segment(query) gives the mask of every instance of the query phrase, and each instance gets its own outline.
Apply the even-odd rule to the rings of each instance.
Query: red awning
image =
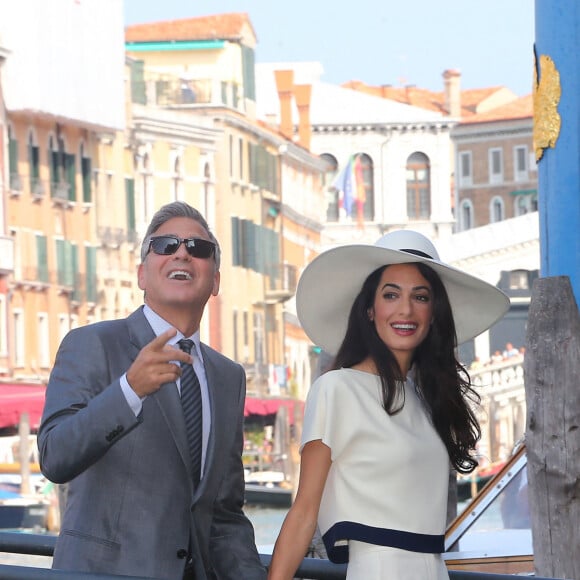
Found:
[[[25,412],[29,414],[30,429],[38,429],[40,422],[44,405],[46,387],[42,385],[0,383],[0,428],[15,427],[19,424],[21,414]]]
[[[283,406],[287,408],[291,424],[294,422],[294,410],[296,405],[298,405],[301,413],[303,410],[304,402],[295,399],[285,398],[260,398],[246,397],[244,413],[245,416],[252,415],[267,415],[274,414]]]

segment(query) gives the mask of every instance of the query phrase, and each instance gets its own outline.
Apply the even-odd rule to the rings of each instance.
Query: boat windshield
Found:
[[[521,450],[492,481],[465,509],[448,531],[446,538],[446,559],[471,558],[533,554],[530,514],[528,501],[527,462],[525,453]]]

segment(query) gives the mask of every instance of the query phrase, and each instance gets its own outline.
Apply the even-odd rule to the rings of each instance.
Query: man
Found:
[[[220,248],[201,213],[181,201],[163,206],[154,216],[143,241],[138,277],[139,286],[144,292],[144,305],[124,320],[104,321],[73,330],[62,341],[47,388],[46,402],[38,437],[42,473],[56,483],[70,482],[66,507],[52,567],[61,569],[173,579],[263,580],[267,576],[257,554],[252,525],[243,513],[244,485],[242,460],[245,377],[242,367],[199,341],[200,320],[209,297],[218,293]],[[199,444],[202,472],[194,475],[194,451],[190,451],[189,436],[180,396],[192,374],[192,362],[202,399]],[[176,345],[183,337],[195,343],[189,355]]]

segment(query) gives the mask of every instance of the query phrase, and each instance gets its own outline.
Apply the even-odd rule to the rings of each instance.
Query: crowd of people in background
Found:
[[[516,348],[511,342],[507,342],[503,351],[495,350],[488,360],[482,361],[480,357],[476,356],[469,366],[469,370],[475,370],[490,366],[491,365],[503,362],[507,360],[516,358],[523,359],[525,352],[525,347],[523,346]]]

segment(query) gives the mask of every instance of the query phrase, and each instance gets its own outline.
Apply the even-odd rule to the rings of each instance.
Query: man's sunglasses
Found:
[[[183,242],[186,249],[190,256],[197,258],[207,259],[215,255],[216,247],[213,242],[200,238],[187,238],[183,239],[172,235],[159,236],[151,237],[149,243],[149,252],[152,251],[156,254],[161,255],[171,255],[176,253]]]

